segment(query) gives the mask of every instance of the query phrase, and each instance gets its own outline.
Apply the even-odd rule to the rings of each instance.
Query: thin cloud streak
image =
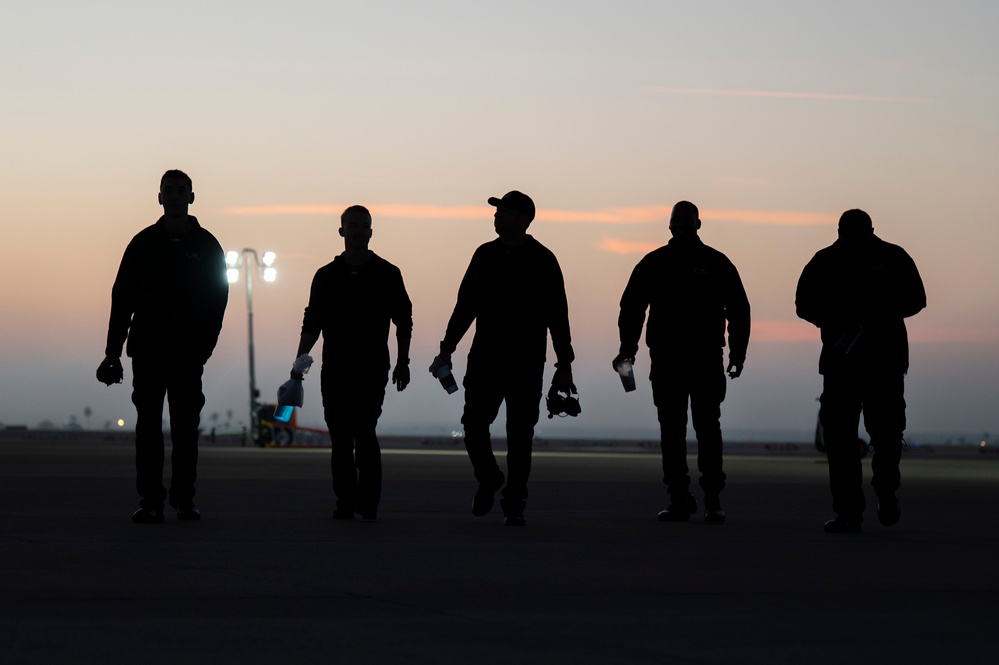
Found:
[[[644,206],[588,211],[577,211],[554,209],[540,209],[537,214],[537,221],[552,223],[619,224],[629,225],[668,222],[672,206]],[[835,223],[838,217],[830,214],[810,212],[730,209],[705,209],[700,212],[701,220],[788,226],[803,226]],[[490,206],[443,206],[408,204],[373,204],[367,206],[374,217],[383,217],[407,219],[478,220],[491,217],[495,209]],[[347,206],[338,204],[289,204],[282,205],[233,207],[221,210],[223,214],[238,216],[267,216],[284,215],[329,216],[338,217]]]
[[[660,244],[638,241],[630,241],[607,237],[603,237],[596,245],[597,249],[605,252],[622,255],[644,255],[660,247]]]
[[[650,86],[645,88],[646,92],[668,94],[707,96],[719,96],[765,98],[839,101],[881,102],[890,103],[928,103],[929,99],[892,96],[868,95],[830,93],[742,90],[712,89]]]

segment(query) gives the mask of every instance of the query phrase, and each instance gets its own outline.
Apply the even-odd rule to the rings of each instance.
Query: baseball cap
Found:
[[[532,222],[535,216],[535,206],[533,201],[529,196],[518,191],[514,190],[505,194],[502,198],[490,197],[488,203],[493,206],[519,212],[525,214]]]

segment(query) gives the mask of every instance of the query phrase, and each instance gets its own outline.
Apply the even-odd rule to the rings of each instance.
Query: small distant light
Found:
[[[125,423],[124,419],[118,419],[117,424],[119,427],[123,427]]]
[[[239,278],[239,270],[236,268],[228,268],[226,272],[227,281],[231,284],[237,282]]]
[[[225,259],[227,264],[231,268],[237,267],[239,260],[239,253],[233,250],[231,250],[226,253]]]
[[[268,267],[272,266],[276,258],[275,252],[271,251],[265,251],[262,257],[262,263]]]
[[[264,281],[269,282],[274,282],[276,279],[276,269],[272,267],[266,267],[263,272],[263,277]]]
[[[986,441],[982,440],[980,443],[980,447],[983,448],[987,447],[986,446]]]

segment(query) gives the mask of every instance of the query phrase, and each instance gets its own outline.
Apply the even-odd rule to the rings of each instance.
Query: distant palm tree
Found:
[[[90,426],[89,420],[92,414],[92,409],[87,405],[84,409],[83,413],[85,417],[86,421],[86,429],[89,430]]]

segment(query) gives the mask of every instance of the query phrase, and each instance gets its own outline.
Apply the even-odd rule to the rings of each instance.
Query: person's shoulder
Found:
[[[534,253],[543,256],[548,259],[557,261],[557,258],[554,252],[532,235],[528,235],[527,239],[523,246],[525,251]]]
[[[133,236],[133,241],[145,241],[162,235],[162,227],[158,221],[145,227]]]
[[[401,270],[394,264],[372,251],[370,260],[372,267],[381,272],[384,272],[388,274],[401,274]]]
[[[879,252],[890,257],[899,259],[904,258],[909,258],[907,251],[899,245],[888,242],[876,236],[875,237],[875,246]]]
[[[340,266],[343,262],[341,256],[337,255],[333,260],[317,269],[316,274],[316,278],[320,278],[322,276],[327,276],[331,275],[338,270]]]
[[[818,261],[818,262],[834,260],[839,254],[839,248],[836,243],[833,243],[816,251],[811,261]]]
[[[704,253],[720,264],[734,267],[734,264],[724,252],[706,244],[702,245]]]
[[[473,253],[472,258],[473,261],[501,254],[502,246],[498,238],[493,240],[483,243],[476,248]]]
[[[211,232],[201,224],[197,217],[190,215],[189,216],[192,226],[192,231],[197,235],[206,238],[210,238],[217,242],[217,240]]]
[[[645,254],[639,261],[637,265],[639,266],[646,267],[657,264],[667,259],[672,250],[668,244],[665,244]]]

